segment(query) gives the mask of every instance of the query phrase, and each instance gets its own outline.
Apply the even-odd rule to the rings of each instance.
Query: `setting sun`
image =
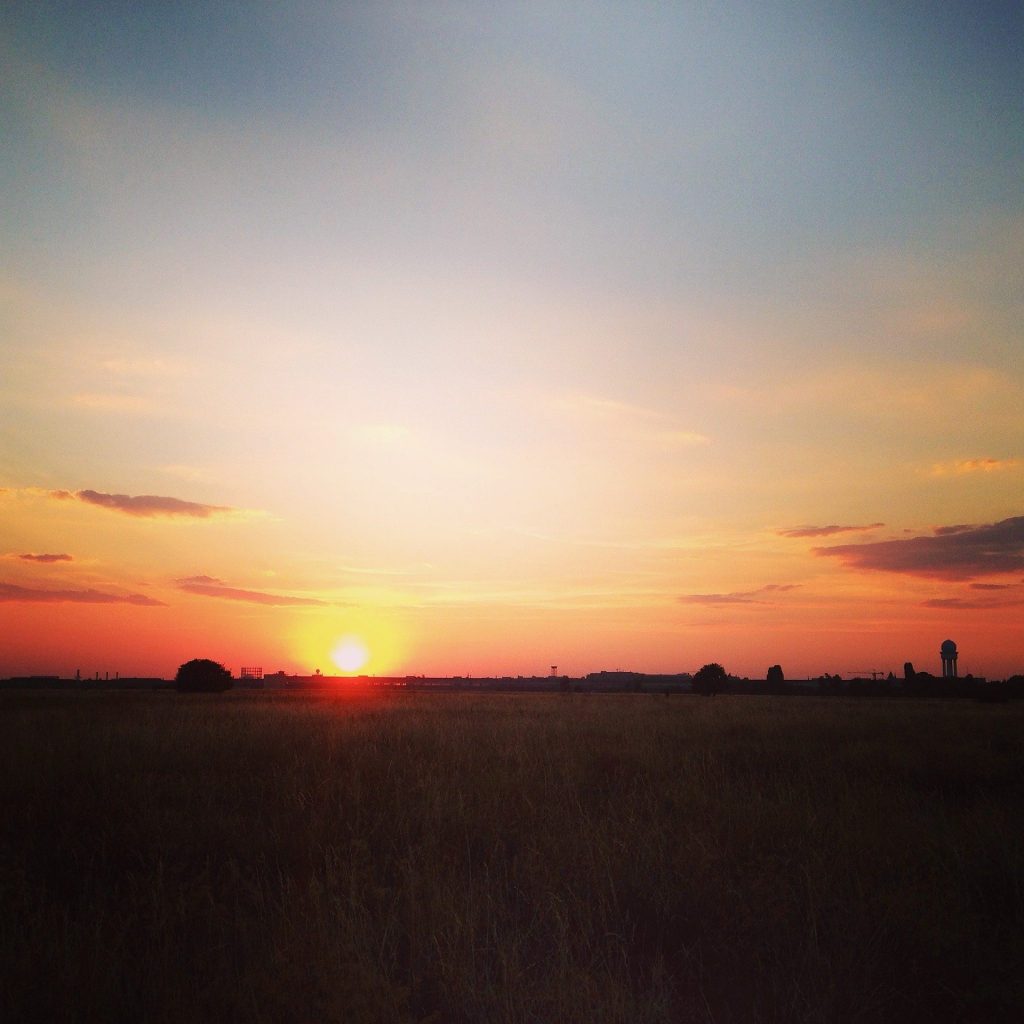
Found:
[[[364,643],[358,638],[347,636],[340,639],[336,646],[331,650],[331,659],[338,668],[345,672],[355,672],[364,667],[369,659],[369,653]]]

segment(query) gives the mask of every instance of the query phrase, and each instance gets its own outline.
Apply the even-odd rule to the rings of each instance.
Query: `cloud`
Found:
[[[158,467],[160,471],[169,475],[192,482],[201,481],[209,481],[212,477],[212,473],[207,469],[201,467],[184,464],[171,464]]]
[[[205,574],[176,580],[175,585],[185,592],[198,595],[272,606],[325,606],[327,602],[317,599],[274,594],[231,587],[222,580]]]
[[[7,583],[0,583],[0,602],[67,603],[94,604],[126,604],[151,607],[166,607],[165,602],[140,594],[115,595],[93,589],[81,590],[43,590],[23,587]]]
[[[626,440],[672,447],[687,447],[708,444],[710,439],[704,434],[681,428],[673,418],[661,412],[619,401],[588,395],[573,394],[562,396],[549,404],[555,411],[589,428],[600,427]]]
[[[880,522],[866,525],[848,525],[804,526],[779,530],[777,534],[781,536],[793,538],[822,537],[843,533],[869,531],[884,527],[884,523]]]
[[[946,527],[937,528],[931,536],[866,543],[813,548],[814,555],[839,558],[846,567],[857,570],[880,571],[951,580],[965,580],[977,577],[1024,570],[1024,515],[985,525]]]
[[[90,490],[81,490],[73,494],[66,491],[50,491],[51,496],[63,500],[75,498],[83,502],[141,518],[166,517],[189,518],[205,518],[237,512],[231,507],[192,502],[172,497],[149,495],[130,496],[123,494],[112,494]]]
[[[987,457],[981,458],[963,459],[934,464],[929,471],[929,475],[936,476],[961,475],[976,473],[990,473],[1016,469],[1021,466],[1021,460],[1016,458],[1001,459]]]
[[[17,556],[20,559],[40,563],[51,563],[67,561],[73,561],[71,554],[61,553],[57,554],[45,553],[39,554],[25,553]]]
[[[151,412],[152,408],[151,403],[141,396],[115,393],[92,393],[76,393],[71,399],[74,405],[88,410],[109,413],[122,413],[133,414]]]
[[[976,610],[1010,608],[1024,605],[1024,596],[1007,598],[944,598],[930,599],[921,603],[923,607],[953,610]]]
[[[980,583],[974,582],[967,584],[967,589],[972,592],[964,596],[928,599],[922,602],[922,607],[955,610],[977,610],[1010,608],[1024,605],[1024,581],[1012,583]]]
[[[797,405],[804,410],[819,409],[847,416],[885,422],[903,422],[909,414],[925,414],[946,405],[973,412],[984,407],[1015,408],[1019,394],[1015,376],[992,368],[965,364],[938,363],[926,368],[916,361],[895,364],[888,358],[882,363],[867,365],[862,362],[838,364],[806,373],[789,374],[785,380],[775,380],[746,389],[742,396],[747,407],[772,411]]]
[[[101,368],[118,377],[166,377],[181,376],[186,370],[182,363],[161,358],[120,357],[104,359],[100,361]]]
[[[784,585],[770,584],[752,591],[710,594],[694,594],[681,596],[678,600],[683,603],[706,605],[765,604],[770,602],[763,599],[768,595],[790,591],[798,588],[800,584],[788,584]]]

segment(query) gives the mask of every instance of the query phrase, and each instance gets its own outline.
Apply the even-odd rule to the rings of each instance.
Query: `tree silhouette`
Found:
[[[724,668],[718,663],[709,663],[701,667],[693,677],[692,684],[693,691],[704,696],[712,696],[721,690],[727,678],[727,674]]]
[[[223,692],[234,686],[230,671],[222,665],[209,659],[193,659],[181,665],[176,673],[176,685],[178,690],[184,692]]]
[[[770,667],[767,672],[766,681],[770,689],[776,692],[781,692],[784,688],[784,674],[780,665],[777,664]]]

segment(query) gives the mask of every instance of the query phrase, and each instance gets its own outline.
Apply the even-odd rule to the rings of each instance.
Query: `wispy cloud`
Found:
[[[69,562],[74,560],[70,554],[62,553],[42,553],[38,554],[30,553],[24,553],[17,556],[19,559],[32,562],[43,563]]]
[[[213,476],[211,471],[202,467],[183,464],[171,464],[159,466],[160,471],[168,475],[191,482],[205,482],[211,480]]]
[[[931,536],[814,548],[813,552],[818,556],[839,558],[846,567],[857,570],[881,571],[952,580],[965,580],[980,576],[1017,572],[1024,568],[1024,515],[985,525],[960,525],[935,529]]]
[[[680,596],[678,600],[682,603],[708,605],[763,604],[770,603],[771,595],[787,592],[798,588],[800,584],[770,584],[754,590],[741,592],[694,594]]]
[[[973,582],[966,585],[968,593],[957,596],[929,599],[922,602],[922,607],[955,610],[982,610],[1012,608],[1024,605],[1024,580],[1010,583],[993,583]]]
[[[47,590],[24,587],[8,583],[0,583],[0,602],[65,603],[94,604],[126,604],[151,607],[166,606],[164,602],[141,594],[118,595],[92,589],[76,590]]]
[[[72,395],[71,400],[75,406],[91,411],[119,414],[142,414],[155,411],[151,402],[142,396],[127,394],[95,392],[85,392]]]
[[[861,532],[866,532],[884,527],[884,523],[879,522],[865,525],[838,525],[816,526],[808,525],[778,530],[777,534],[784,537],[797,538],[824,537],[842,533]]]
[[[964,598],[958,597],[930,599],[921,603],[923,607],[953,610],[982,610],[1018,607],[1024,605],[1024,595],[1014,597],[986,598]]]
[[[658,411],[615,400],[587,395],[572,394],[559,397],[551,403],[551,407],[557,412],[576,421],[592,425],[599,425],[629,440],[675,447],[699,446],[709,443],[709,438],[704,434],[681,427],[672,417]]]
[[[932,411],[947,401],[962,409],[975,410],[986,404],[1002,404],[1016,401],[1017,388],[1014,376],[986,366],[943,363],[924,368],[917,361],[894,365],[890,359],[883,363],[834,365],[826,369],[814,369],[805,374],[787,375],[786,379],[757,384],[738,393],[747,405],[769,412],[793,407],[823,409],[885,422],[902,421],[908,413]]]
[[[50,497],[59,500],[75,500],[141,518],[167,517],[178,518],[205,518],[234,514],[239,510],[229,507],[188,501],[168,496],[112,494],[87,489],[75,492],[56,490],[49,492]]]
[[[274,606],[325,606],[327,602],[317,599],[275,594],[232,587],[219,579],[205,574],[176,580],[175,584],[179,589],[188,593],[209,597]]]
[[[337,568],[339,572],[346,575],[393,578],[401,578],[421,576],[432,569],[432,565],[428,563],[421,563],[410,567],[381,567],[342,565]]]
[[[1022,464],[1022,460],[1015,458],[1007,458],[1003,459],[986,457],[955,460],[934,464],[929,471],[929,475],[938,477],[954,475],[954,476],[980,473],[985,474],[1018,469]]]
[[[118,357],[102,359],[99,364],[102,369],[117,377],[135,378],[140,377],[175,377],[180,376],[186,371],[182,362],[159,358],[131,356],[133,357]]]

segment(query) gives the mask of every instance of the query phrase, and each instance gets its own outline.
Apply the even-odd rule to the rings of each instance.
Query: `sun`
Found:
[[[344,672],[356,672],[364,666],[369,659],[369,652],[365,644],[358,637],[350,636],[343,636],[331,650],[331,659],[338,668]]]

